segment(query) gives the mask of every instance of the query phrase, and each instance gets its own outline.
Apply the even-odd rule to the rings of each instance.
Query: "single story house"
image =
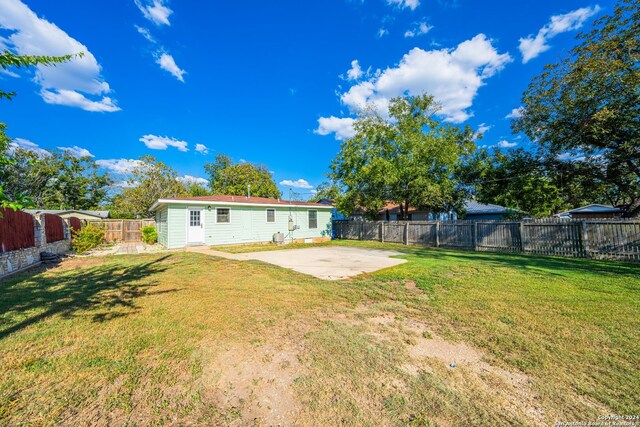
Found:
[[[409,220],[416,221],[431,221],[435,220],[448,221],[454,221],[458,219],[473,220],[502,220],[506,218],[508,214],[514,212],[523,213],[523,212],[497,205],[480,203],[474,200],[467,200],[464,206],[464,215],[454,211],[437,213],[409,208]],[[382,220],[392,221],[399,220],[401,216],[400,211],[400,207],[396,204],[387,204],[379,213],[379,219]]]
[[[333,206],[324,204],[256,197],[226,195],[159,199],[149,209],[155,213],[159,243],[168,248],[178,248],[193,245],[224,245],[248,243],[271,242],[281,236],[287,242],[317,242],[331,239],[331,214]]]
[[[585,206],[584,206],[554,215],[555,216],[561,218],[586,219],[600,219],[617,218],[622,217],[625,211],[623,209],[607,205],[599,204],[590,204]]]
[[[72,209],[62,210],[52,210],[30,209],[26,209],[23,211],[32,215],[47,214],[54,214],[66,219],[70,217],[76,217],[82,220],[98,220],[105,219],[109,218],[109,210],[76,210]]]

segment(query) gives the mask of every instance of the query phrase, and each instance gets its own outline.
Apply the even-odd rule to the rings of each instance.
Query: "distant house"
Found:
[[[480,203],[474,200],[470,200],[465,203],[465,211],[464,220],[502,220],[508,218],[508,216],[515,213],[518,214],[525,214],[522,211],[497,205],[493,204],[486,204]]]
[[[439,220],[444,221],[461,219],[470,220],[501,220],[506,218],[508,214],[513,212],[522,213],[524,212],[497,205],[480,203],[474,200],[468,200],[464,206],[464,214],[453,211],[448,212],[434,213],[427,210],[418,210],[410,207],[408,214],[409,220],[414,221],[426,221]],[[391,221],[400,220],[401,217],[400,208],[397,204],[387,204],[379,213],[379,220],[386,220]]]
[[[334,208],[333,206],[331,219],[334,220],[346,220],[349,218],[348,217],[339,212],[335,207]],[[317,201],[317,203],[327,205],[334,206],[336,200],[327,198],[322,198]]]
[[[584,206],[554,215],[556,217],[562,218],[583,219],[598,219],[617,218],[622,217],[625,211],[622,209],[607,205],[599,204],[590,204],[585,206]]]
[[[331,212],[334,206],[326,204],[283,200],[267,198],[224,195],[211,196],[159,199],[149,209],[155,213],[158,235],[158,242],[168,248],[178,248],[193,245],[221,245],[266,242],[272,241],[277,233],[282,233],[286,241],[322,241],[331,239]]]
[[[47,214],[52,214],[57,215],[63,218],[76,217],[82,220],[98,220],[105,219],[109,218],[109,210],[52,210],[26,209],[23,211],[32,215]]]

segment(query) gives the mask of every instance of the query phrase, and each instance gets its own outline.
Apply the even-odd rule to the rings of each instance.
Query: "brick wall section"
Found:
[[[67,221],[64,222],[64,239],[51,243],[46,243],[46,224],[44,220],[41,216],[34,217],[35,245],[36,246],[8,252],[0,253],[0,279],[11,274],[37,264],[40,262],[40,252],[48,252],[58,254],[63,254],[69,252],[71,248],[70,231]]]

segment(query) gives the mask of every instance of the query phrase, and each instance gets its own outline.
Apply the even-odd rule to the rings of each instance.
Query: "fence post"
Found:
[[[478,251],[478,238],[477,221],[474,221],[473,224],[473,245],[474,251]]]
[[[524,222],[522,221],[519,222],[520,243],[520,249],[522,253],[525,253],[525,239]]]
[[[383,242],[384,242],[385,226],[385,224],[383,220],[380,225],[380,241]]]
[[[404,244],[407,245],[409,244],[409,221],[405,222],[403,240],[404,240]]]
[[[359,240],[362,241],[363,239],[363,233],[364,225],[364,221],[362,221],[361,223],[360,221],[359,234]]]
[[[439,247],[439,237],[440,225],[440,221],[438,220],[436,220],[435,227],[435,246],[438,247]]]
[[[124,219],[122,219],[121,222],[121,241],[124,242],[125,240],[125,226]]]
[[[590,258],[590,249],[589,244],[588,233],[587,222],[584,220],[581,221],[582,233],[582,240],[581,238],[584,254],[586,258]]]

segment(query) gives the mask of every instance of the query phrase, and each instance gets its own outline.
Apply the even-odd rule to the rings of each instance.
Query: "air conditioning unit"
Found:
[[[278,233],[274,233],[273,238],[273,242],[279,245],[285,244],[284,243],[284,234],[280,232],[276,232]]]

